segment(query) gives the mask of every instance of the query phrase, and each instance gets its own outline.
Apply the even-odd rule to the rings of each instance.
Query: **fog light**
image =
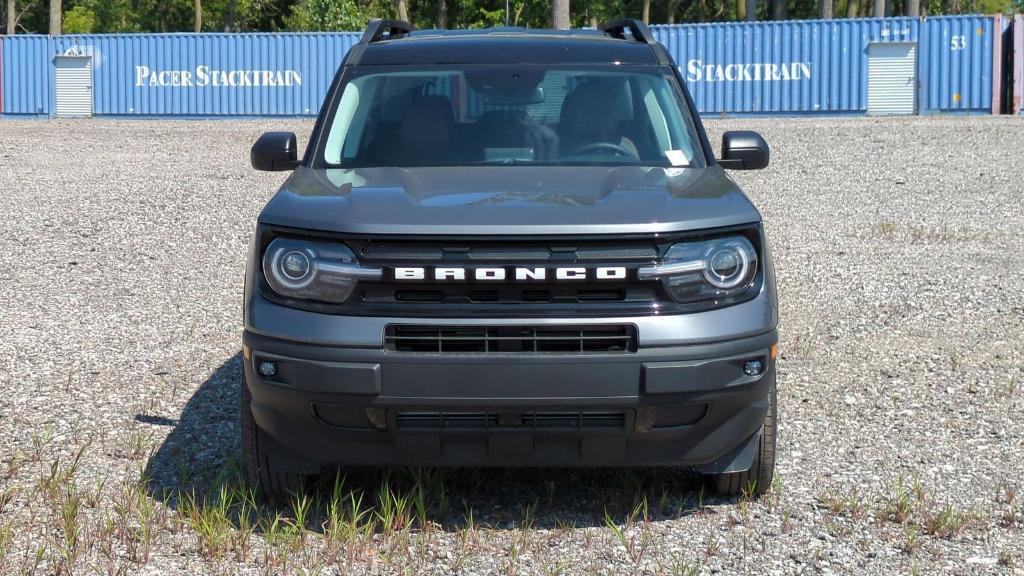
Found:
[[[274,377],[277,373],[277,365],[275,362],[267,361],[261,361],[258,365],[258,370],[261,375],[265,377]]]
[[[760,360],[750,360],[745,362],[743,369],[744,373],[749,376],[756,376],[762,374],[764,367],[764,363]]]

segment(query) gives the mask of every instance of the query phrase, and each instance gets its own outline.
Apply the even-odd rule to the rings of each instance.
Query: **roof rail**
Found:
[[[413,25],[405,21],[394,19],[374,19],[369,21],[367,27],[360,40],[361,43],[372,43],[387,39],[393,39],[400,38],[414,30]]]
[[[614,38],[621,39],[626,39],[626,31],[628,30],[634,41],[643,43],[652,44],[655,42],[648,27],[641,20],[635,19],[620,19],[600,24],[598,30]]]

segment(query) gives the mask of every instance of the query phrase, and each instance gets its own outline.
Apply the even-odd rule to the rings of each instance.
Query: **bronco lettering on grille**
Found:
[[[400,281],[441,281],[441,282],[474,280],[479,281],[511,281],[524,282],[548,281],[627,280],[627,267],[598,267],[594,268],[578,267],[559,267],[555,268],[539,267],[483,267],[473,268],[451,267],[394,267],[393,272],[394,279]]]

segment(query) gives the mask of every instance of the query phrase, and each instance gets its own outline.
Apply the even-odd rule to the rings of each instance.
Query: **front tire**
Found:
[[[244,467],[249,485],[256,488],[261,495],[269,502],[277,504],[285,504],[295,495],[301,493],[310,482],[310,476],[287,472],[282,469],[279,456],[281,449],[274,440],[261,430],[255,421],[251,407],[252,397],[243,374],[240,389],[240,423],[241,441]]]
[[[777,399],[776,386],[773,382],[770,392],[768,408],[752,466],[748,470],[741,472],[716,474],[707,476],[708,484],[716,494],[724,497],[749,496],[761,496],[770,490],[774,476],[776,448],[777,414]]]

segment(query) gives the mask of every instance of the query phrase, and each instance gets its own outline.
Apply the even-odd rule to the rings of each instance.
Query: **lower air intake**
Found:
[[[395,417],[398,429],[443,430],[486,429],[541,429],[545,430],[588,429],[622,429],[625,425],[625,415],[621,412],[548,412],[513,414],[505,414],[477,412],[398,412]]]
[[[637,351],[636,327],[632,325],[535,326],[455,326],[389,325],[385,331],[385,349],[401,352],[447,354],[514,354],[521,353],[583,354],[632,353]]]

